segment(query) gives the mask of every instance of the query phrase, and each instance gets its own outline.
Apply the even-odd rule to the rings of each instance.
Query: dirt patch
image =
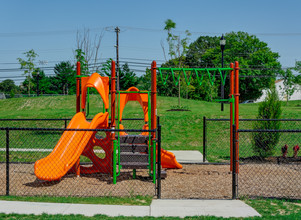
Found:
[[[192,111],[188,109],[168,109],[170,110],[166,110],[169,111]]]
[[[133,179],[131,171],[121,173],[117,180],[117,184],[112,184],[112,177],[106,174],[83,175],[79,178],[72,174],[66,176],[59,181],[53,182],[44,182],[39,180],[35,177],[33,164],[10,164],[10,195],[18,195],[22,196],[31,195],[66,196],[78,196],[82,197],[99,196],[120,196],[143,195],[155,195],[155,185],[153,184],[146,171],[137,171],[137,179]],[[182,198],[219,199],[230,199],[232,195],[232,175],[229,169],[229,165],[184,165],[182,169],[167,169],[167,178],[162,180],[162,198],[167,198],[178,199]],[[301,175],[301,171],[300,166],[289,165],[261,164],[246,164],[240,166],[239,178],[239,195],[274,197],[301,198],[301,187],[300,183]],[[4,196],[6,191],[5,172],[5,164],[0,164],[0,194]]]

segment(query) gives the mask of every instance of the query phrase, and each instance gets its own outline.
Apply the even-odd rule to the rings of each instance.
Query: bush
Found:
[[[268,157],[273,155],[276,146],[279,140],[280,136],[280,132],[252,132],[253,140],[253,147],[254,153],[258,156],[263,157]],[[259,104],[258,113],[257,119],[280,119],[282,111],[281,108],[281,103],[279,99],[278,94],[274,86],[268,93],[265,101]],[[255,129],[271,129],[276,130],[280,129],[280,121],[256,121],[253,127]]]

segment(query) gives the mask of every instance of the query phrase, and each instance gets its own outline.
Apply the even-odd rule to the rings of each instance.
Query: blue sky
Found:
[[[191,42],[201,35],[217,36],[233,31],[244,31],[255,35],[261,40],[267,43],[271,50],[280,54],[280,61],[283,67],[289,67],[294,66],[295,60],[301,60],[301,18],[300,13],[301,1],[294,0],[279,1],[267,0],[238,1],[230,0],[226,1],[216,0],[205,1],[201,0],[155,0],[151,1],[137,0],[117,0],[113,1],[93,0],[54,0],[50,1],[42,0],[2,0],[0,18],[0,38],[1,42],[0,53],[0,81],[7,76],[19,76],[23,73],[19,71],[4,71],[4,69],[18,68],[17,57],[24,57],[23,53],[33,48],[39,55],[38,60],[49,62],[43,67],[50,67],[61,61],[73,60],[74,56],[73,52],[76,46],[76,31],[85,28],[89,28],[92,35],[105,31],[103,37],[100,48],[100,59],[116,58],[115,47],[115,33],[111,30],[118,25],[121,29],[120,38],[120,58],[126,60],[132,57],[132,60],[145,59],[145,64],[156,59],[159,63],[163,61],[164,57],[160,43],[166,39],[166,34],[163,30],[165,19],[172,19],[177,25],[176,31],[183,31],[188,30],[192,33]],[[22,82],[22,78],[16,79],[16,83]],[[46,74],[52,74],[52,70],[47,70]]]

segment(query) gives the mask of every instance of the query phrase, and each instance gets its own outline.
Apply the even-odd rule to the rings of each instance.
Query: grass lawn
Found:
[[[177,105],[177,98],[167,97],[158,97],[158,113],[162,127],[162,147],[166,149],[181,150],[202,150],[202,144],[203,126],[202,121],[204,115],[208,118],[229,118],[229,105],[225,105],[225,112],[220,112],[220,104],[207,102],[182,99],[182,105],[187,107],[190,111],[177,112],[168,110]],[[54,97],[41,97],[0,100],[0,118],[72,118],[75,113],[75,96],[56,96]],[[292,201],[261,199],[252,200],[245,199],[245,202],[253,207],[262,215],[264,219],[301,219],[301,214],[300,201]],[[12,131],[10,135],[14,137],[10,147],[23,148],[30,146],[32,148],[53,148],[60,136],[60,132],[55,132],[51,133],[43,132],[25,131],[20,133]],[[103,198],[81,198],[71,199],[65,198],[61,199],[48,197],[44,198],[29,197],[25,197],[25,201],[64,202],[91,203],[104,204],[118,204],[149,205],[151,198],[138,197],[132,198],[111,199],[103,200]],[[208,132],[213,135],[211,138],[219,140],[219,144],[222,148],[214,147],[208,152],[214,157],[224,156],[228,152],[228,148],[225,147],[229,138],[227,124],[223,125],[210,127]],[[110,219],[137,219],[122,217],[114,218],[103,216],[97,216],[90,218],[77,215],[61,216],[63,215],[43,215],[39,216],[27,215],[8,215],[0,214],[0,219]],[[22,124],[15,122],[1,122],[0,127],[64,127],[64,122],[22,122],[27,124]],[[291,101],[287,103],[283,103],[283,111],[282,118],[301,118],[301,101]],[[137,103],[128,103],[124,113],[124,118],[143,118],[142,110]],[[242,104],[240,107],[240,118],[256,118],[257,112],[258,104]],[[102,103],[99,95],[91,95],[90,118],[102,110]],[[45,152],[40,152],[40,155],[33,159],[28,152],[21,161],[35,160],[39,157],[44,157]],[[5,133],[0,130],[0,148],[5,148]],[[193,217],[185,219],[219,219],[212,217]],[[222,130],[224,139],[214,135]],[[5,197],[5,199],[18,200],[22,200],[22,198],[10,197]],[[14,153],[15,160],[20,160],[20,155]],[[0,151],[0,160],[4,161],[4,154]],[[127,128],[142,128],[141,124]],[[156,219],[148,217],[143,219]],[[166,219],[176,219],[174,218],[163,218]],[[262,219],[260,218],[251,218],[254,219]]]
[[[162,148],[169,150],[198,150],[202,152],[203,138],[203,117],[212,118],[229,118],[229,104],[226,104],[223,112],[221,112],[219,103],[182,99],[181,104],[186,107],[191,111],[167,111],[177,104],[178,99],[173,97],[158,97],[157,102],[158,114],[162,128]],[[0,100],[0,118],[72,118],[75,113],[75,96],[56,96],[52,97],[17,98],[13,99]],[[216,162],[229,159],[229,122],[222,122],[220,123],[212,123],[207,129],[209,147],[207,152],[209,161]],[[54,147],[60,136],[60,132],[15,131],[14,131],[10,131],[13,142],[9,145],[13,148],[25,148],[29,146],[32,148],[46,148],[50,149]],[[64,121],[33,122],[29,121],[24,122],[6,121],[0,121],[0,127],[41,127],[64,128]],[[282,118],[301,118],[301,101],[291,101],[287,103],[284,101]],[[138,102],[129,102],[124,111],[123,118],[143,118],[143,112]],[[255,102],[251,104],[240,104],[240,119],[256,118],[258,106]],[[91,114],[87,118],[91,118],[103,109],[103,104],[99,95],[90,95],[90,110]],[[132,122],[135,124],[129,124],[129,122],[123,121],[125,128],[142,129],[143,122]],[[0,148],[5,148],[5,141],[0,141]],[[300,127],[300,123],[295,125]]]

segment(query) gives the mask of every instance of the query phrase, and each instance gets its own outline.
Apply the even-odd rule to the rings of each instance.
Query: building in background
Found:
[[[281,80],[276,80],[275,83],[276,89],[278,93],[280,101],[287,101],[287,95],[284,90],[284,88],[283,79],[279,79]],[[289,98],[289,100],[301,100],[301,87],[300,85],[296,85],[294,86],[295,90],[294,92]],[[267,91],[269,90],[263,90],[263,95],[258,99],[254,102],[260,102],[264,101],[267,95]]]

